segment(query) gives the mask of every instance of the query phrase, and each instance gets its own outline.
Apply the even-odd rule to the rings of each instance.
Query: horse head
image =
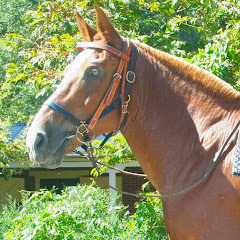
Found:
[[[95,7],[96,15],[97,30],[84,21],[80,15],[76,12],[76,20],[84,41],[84,44],[79,43],[77,49],[79,53],[69,66],[66,67],[64,78],[55,91],[47,100],[38,112],[28,131],[27,138],[27,145],[31,160],[38,163],[43,167],[50,168],[55,168],[61,164],[64,154],[71,151],[85,141],[83,133],[87,132],[90,139],[107,132],[114,131],[119,123],[119,119],[121,115],[120,108],[116,108],[100,120],[100,115],[105,107],[115,100],[120,96],[120,88],[117,83],[113,83],[113,77],[115,81],[119,83],[124,66],[129,59],[126,53],[121,52],[124,42],[122,38],[111,24],[102,10],[97,6]],[[75,120],[80,119],[79,124],[69,120],[59,109],[61,109],[71,115]],[[123,66],[119,66],[121,60]]]

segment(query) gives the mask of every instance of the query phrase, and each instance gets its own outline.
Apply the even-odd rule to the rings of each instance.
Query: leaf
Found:
[[[47,59],[44,63],[44,70],[47,70],[45,69],[50,68],[51,63],[51,59]]]
[[[144,221],[144,216],[140,215],[141,216],[137,216],[136,221],[137,219],[138,227],[138,228],[142,228],[141,227]]]
[[[7,148],[6,144],[0,143],[0,148],[3,149],[7,149]]]
[[[146,206],[148,210],[151,214],[153,216],[157,215],[156,214],[153,206],[151,203],[147,203]]]
[[[178,0],[172,0],[172,6],[174,7],[176,4]]]
[[[66,51],[61,51],[62,54],[66,56],[68,55],[68,52]]]
[[[83,198],[86,198],[89,194],[90,192],[91,194],[91,190],[89,190],[85,192],[83,196]]]

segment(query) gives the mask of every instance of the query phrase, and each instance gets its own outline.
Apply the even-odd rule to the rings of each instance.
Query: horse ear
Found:
[[[82,35],[83,40],[86,41],[93,41],[94,36],[97,34],[97,31],[91,26],[87,23],[85,21],[79,14],[78,12],[75,12],[76,20],[80,31]]]
[[[117,31],[112,25],[105,14],[102,9],[95,5],[96,17],[97,15],[96,21],[99,32],[94,38],[96,40],[101,40],[106,43],[120,50],[122,46],[122,39]]]

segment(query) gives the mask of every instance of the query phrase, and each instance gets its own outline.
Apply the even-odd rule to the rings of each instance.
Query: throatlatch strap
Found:
[[[128,73],[128,80],[126,81],[125,88],[125,94],[126,96],[130,95],[131,91],[132,84],[134,83],[135,79],[135,71],[136,61],[138,56],[138,52],[137,48],[133,42],[132,44],[131,57],[131,61],[129,62]]]

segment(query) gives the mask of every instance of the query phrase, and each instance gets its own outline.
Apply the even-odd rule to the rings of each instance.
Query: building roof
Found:
[[[28,125],[25,123],[18,123],[10,128],[11,136],[12,139],[16,139],[26,127]]]

